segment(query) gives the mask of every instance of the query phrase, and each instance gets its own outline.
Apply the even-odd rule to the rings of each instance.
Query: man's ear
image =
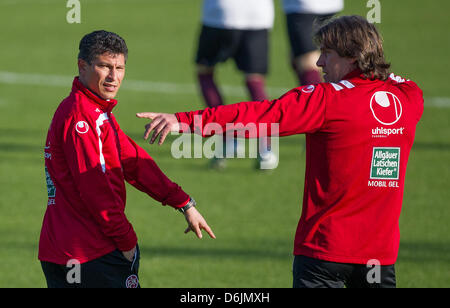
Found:
[[[359,59],[356,58],[349,58],[349,64],[353,66],[354,69],[358,68],[358,64],[357,60]]]
[[[85,71],[88,64],[85,60],[81,59],[78,59],[78,67],[79,73],[81,73]]]

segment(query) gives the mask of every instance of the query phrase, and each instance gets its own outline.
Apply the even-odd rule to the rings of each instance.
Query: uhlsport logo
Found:
[[[76,131],[81,134],[84,134],[88,132],[89,128],[88,124],[84,121],[81,121],[77,122],[77,123],[75,127]]]
[[[392,125],[396,123],[401,117],[402,113],[402,106],[400,101],[397,96],[392,93],[383,91],[377,91],[372,97],[370,103],[370,107],[373,115],[376,120],[380,123],[384,125]]]

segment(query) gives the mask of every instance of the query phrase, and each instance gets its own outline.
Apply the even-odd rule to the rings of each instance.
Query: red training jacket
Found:
[[[416,126],[423,112],[423,93],[415,83],[393,75],[386,81],[365,79],[358,71],[354,71],[338,83],[324,83],[295,88],[274,101],[246,102],[199,111],[175,114],[180,122],[187,124],[190,130],[208,135],[208,124],[218,123],[225,132],[227,123],[257,124],[266,123],[270,133],[270,123],[279,123],[279,136],[285,136],[306,133],[306,164],[304,193],[302,213],[295,236],[294,253],[328,261],[344,263],[366,264],[370,259],[377,259],[381,265],[394,264],[398,255],[399,239],[399,217],[402,204],[406,166],[415,135]],[[200,117],[200,121],[194,121],[195,116]],[[257,126],[259,137],[263,134]]]
[[[170,181],[158,167],[151,157],[122,131],[111,111],[116,104],[116,100],[103,100],[84,87],[76,76],[70,96],[64,99],[57,109],[49,129],[45,149],[45,168],[48,192],[48,203],[41,231],[38,256],[40,260],[64,265],[71,259],[75,259],[82,263],[95,259],[116,249],[124,251],[132,249],[137,244],[137,238],[132,226],[124,214],[126,199],[125,180],[164,205],[168,204],[176,208],[185,205],[189,200],[189,196],[176,184]]]

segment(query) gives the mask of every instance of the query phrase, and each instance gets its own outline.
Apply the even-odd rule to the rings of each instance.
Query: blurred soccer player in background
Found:
[[[252,101],[261,101],[267,99],[265,87],[265,76],[268,71],[269,37],[269,30],[273,27],[274,19],[274,9],[273,0],[203,0],[203,17],[196,58],[198,82],[207,107],[215,107],[224,105],[224,99],[215,80],[215,69],[217,64],[233,59],[237,67],[244,75],[245,85]],[[264,165],[266,169],[275,168],[278,163],[278,158],[270,149],[270,138],[260,138],[259,153],[260,166]],[[212,160],[212,167],[222,168],[225,166],[225,159],[217,157]],[[227,151],[236,145],[226,144]]]
[[[291,48],[291,63],[300,85],[319,84],[322,80],[320,70],[316,63],[319,58],[320,53],[313,41],[314,27],[319,25],[343,9],[344,5],[344,0],[283,0],[283,9],[286,15],[286,19],[288,35]]]
[[[306,165],[302,212],[298,225],[294,242],[293,287],[396,287],[396,276],[394,266],[397,259],[400,239],[399,220],[403,199],[407,163],[414,139],[417,124],[423,113],[423,93],[415,83],[390,73],[390,66],[385,59],[381,36],[375,26],[361,16],[344,16],[335,19],[320,28],[313,37],[322,52],[316,64],[323,69],[325,82],[295,88],[274,101],[245,102],[197,111],[172,114],[150,113],[137,114],[138,117],[149,118],[153,122],[146,128],[145,139],[153,132],[151,143],[161,134],[160,144],[170,131],[177,131],[186,126],[194,133],[194,116],[200,116],[203,128],[213,122],[226,128],[227,123],[260,124],[278,123],[280,137],[306,133]],[[257,130],[252,137],[260,137]],[[195,132],[205,134],[200,129]]]
[[[168,205],[183,212],[189,225],[185,232],[193,231],[201,238],[201,229],[206,230],[210,236],[215,236],[195,207],[195,201],[165,175],[149,155],[121,130],[112,112],[117,103],[114,99],[124,78],[128,49],[124,40],[114,32],[96,31],[82,37],[79,47],[78,64],[79,76],[75,77],[70,95],[62,101],[56,111],[49,129],[45,149],[45,169],[48,193],[48,202],[40,236],[39,257],[49,287],[112,287],[116,288],[139,287],[138,271],[139,265],[139,252],[136,233],[125,215],[126,193],[125,181],[164,205]],[[69,269],[76,264],[80,265],[78,279],[68,280]]]

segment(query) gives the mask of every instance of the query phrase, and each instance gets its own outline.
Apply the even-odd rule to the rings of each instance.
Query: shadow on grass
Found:
[[[224,258],[236,258],[261,260],[266,259],[288,259],[292,257],[292,249],[289,245],[284,251],[280,244],[276,247],[266,246],[268,247],[261,246],[250,248],[207,248],[189,247],[185,246],[181,247],[158,246],[140,245],[140,249],[144,256],[157,257],[178,257],[183,256],[187,257]],[[402,242],[400,246],[399,255],[399,260],[421,264],[425,262],[434,262],[450,264],[450,244],[431,242]]]
[[[243,248],[207,248],[209,249],[194,247],[181,247],[155,246],[139,245],[142,255],[142,256],[153,257],[191,257],[210,258],[220,260],[220,258],[251,259],[259,260],[266,259],[287,259],[292,258],[292,249],[286,249],[286,251],[270,249],[270,247],[262,248],[251,248],[247,249]]]
[[[17,138],[34,138],[32,139],[40,138],[44,138],[46,137],[48,127],[46,127],[41,129],[29,128],[0,128],[0,136],[14,137]],[[45,143],[45,138],[44,140]]]
[[[2,142],[1,144],[0,142],[0,152],[9,153],[32,153],[39,152],[39,153],[43,152],[44,146],[32,145],[24,144],[10,143],[6,143]]]
[[[450,143],[436,142],[430,142],[418,141],[413,144],[413,150],[422,150],[420,151],[427,150],[446,151],[450,151]]]
[[[401,242],[399,252],[399,260],[405,260],[405,261],[421,263],[428,262],[442,262],[450,264],[450,243],[424,242]]]
[[[18,128],[0,128],[0,136],[14,141],[15,142],[4,141],[0,141],[0,153],[16,153],[33,154],[38,153],[43,155],[45,140],[46,131],[34,129]],[[31,142],[23,142],[26,140],[34,140]],[[37,141],[40,144],[36,144]]]
[[[275,247],[269,244],[266,246],[260,245],[256,247],[248,248],[236,248],[214,247],[202,248],[194,246],[179,246],[147,245],[143,243],[139,244],[141,252],[141,257],[146,258],[162,257],[179,258],[187,257],[210,258],[217,260],[229,258],[262,260],[279,259],[289,259],[293,257],[290,239],[289,243],[285,242],[280,242]],[[420,265],[429,262],[450,264],[450,243],[424,242],[401,242],[398,260],[410,262]],[[0,241],[5,247],[5,251],[11,254],[22,255],[31,252],[35,255],[37,262],[38,237],[35,242],[25,241],[14,241],[7,237]]]

